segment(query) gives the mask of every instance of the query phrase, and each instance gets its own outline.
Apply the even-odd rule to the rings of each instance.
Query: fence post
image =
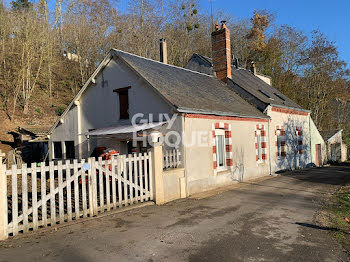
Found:
[[[163,173],[163,157],[162,146],[157,144],[154,144],[153,148],[151,150],[152,155],[152,159],[153,177],[154,177],[153,182],[153,193],[155,200],[155,204],[160,205],[164,203],[164,194]]]
[[[7,194],[7,181],[6,170],[6,166],[2,164],[3,157],[6,155],[0,151],[0,240],[4,240],[8,238],[7,229],[8,220],[8,216],[7,211],[8,211]]]
[[[91,161],[91,173],[92,191],[92,197],[93,211],[93,215],[96,216],[98,215],[98,210],[97,193],[97,181],[96,166],[96,162],[95,157],[93,157],[89,160]]]

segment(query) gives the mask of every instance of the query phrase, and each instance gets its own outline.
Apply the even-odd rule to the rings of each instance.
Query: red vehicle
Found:
[[[102,147],[99,147],[95,148],[91,156],[91,157],[95,157],[97,160],[100,157],[102,157],[102,160],[110,160],[112,156],[116,156],[119,155],[119,151],[110,148]]]
[[[119,155],[119,151],[117,151],[113,149],[107,148],[109,149],[104,150],[104,152],[98,157],[102,157],[102,160],[111,160],[112,158],[112,156],[117,156]],[[110,171],[112,170],[111,167],[110,163],[108,166],[108,167]]]
[[[110,148],[102,147],[98,147],[96,148],[95,148],[91,156],[97,158],[97,159],[101,157],[103,161],[104,160],[111,160],[112,156],[117,156],[119,155],[119,151]],[[111,172],[111,165],[108,166],[108,167]],[[81,179],[79,179],[79,183],[81,184]],[[98,170],[97,169],[96,174],[98,174]],[[87,183],[87,179],[86,177],[86,181]],[[104,168],[104,165],[103,166]]]
[[[98,157],[102,157],[102,160],[109,160],[113,157],[111,156],[117,156],[119,155],[119,151],[109,148],[107,149],[103,150],[105,151]]]

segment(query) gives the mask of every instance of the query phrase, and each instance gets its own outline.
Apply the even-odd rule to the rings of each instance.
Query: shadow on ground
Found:
[[[283,176],[287,176],[291,178],[305,182],[325,184],[337,186],[341,186],[350,183],[350,167],[330,166],[332,167],[313,168],[309,169],[299,170],[282,174]]]

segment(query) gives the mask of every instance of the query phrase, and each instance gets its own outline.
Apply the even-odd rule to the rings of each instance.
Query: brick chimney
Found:
[[[218,25],[215,25],[216,31],[212,32],[212,55],[213,67],[216,74],[216,77],[226,83],[227,82],[227,78],[231,78],[231,55],[230,36],[230,32],[226,25],[226,21],[221,21],[221,27],[220,31]]]

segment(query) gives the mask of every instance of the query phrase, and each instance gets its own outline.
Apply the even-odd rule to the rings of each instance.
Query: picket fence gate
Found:
[[[29,167],[24,163],[20,169],[14,164],[10,170],[5,171],[7,179],[7,193],[8,203],[7,208],[8,218],[6,231],[7,235],[16,235],[20,232],[26,232],[40,228],[77,220],[86,217],[91,217],[110,210],[146,201],[153,200],[152,152],[142,154],[124,155],[116,157],[111,160],[94,159],[82,160],[51,161],[48,165],[34,163]]]

